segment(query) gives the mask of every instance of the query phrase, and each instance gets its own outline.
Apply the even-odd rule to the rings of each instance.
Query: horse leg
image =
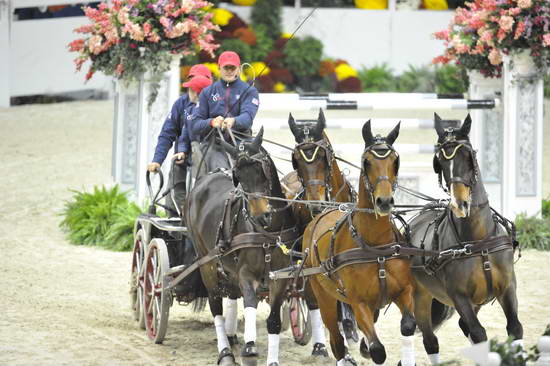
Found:
[[[455,294],[452,298],[456,309],[459,314],[461,318],[465,323],[469,331],[470,336],[473,343],[476,344],[482,342],[487,341],[487,336],[485,330],[481,324],[478,319],[473,305],[469,297],[459,294]]]
[[[312,356],[317,357],[328,357],[328,352],[326,346],[325,329],[322,321],[321,316],[320,310],[315,297],[311,288],[310,281],[307,281],[305,285],[304,292],[304,297],[309,310],[310,317],[312,329],[312,335],[313,345]]]
[[[225,321],[222,315],[223,311],[223,304],[221,296],[215,295],[209,295],[209,305],[212,315],[214,319],[214,323],[216,332],[218,353],[218,364],[225,366],[231,366],[236,365],[234,356],[229,345],[229,342],[225,330]]]
[[[470,335],[470,331],[467,324],[466,323],[462,318],[459,318],[459,326],[463,332],[466,338],[467,337],[471,344],[475,344],[474,343]],[[476,315],[477,315],[480,309],[480,306],[474,306],[474,311]]]
[[[239,282],[244,301],[244,315],[245,319],[244,340],[244,345],[241,352],[241,356],[246,359],[246,363],[243,359],[243,364],[249,364],[254,365],[257,363],[258,351],[255,343],[256,341],[256,315],[258,302],[254,285],[254,277],[242,268],[239,272]]]
[[[330,294],[326,293],[321,286],[317,284],[315,280],[311,280],[310,282],[319,306],[322,319],[330,334],[330,344],[333,355],[337,361],[337,366],[342,366],[346,365],[344,339],[338,327],[337,318],[337,300],[333,298]]]
[[[517,346],[523,348],[523,328],[518,318],[518,302],[516,292],[516,280],[514,276],[510,286],[506,289],[502,295],[497,298],[503,310],[507,320],[507,324],[506,328],[509,336],[513,336],[514,341],[512,342],[512,346]]]
[[[413,287],[410,283],[401,293],[395,301],[400,310],[402,315],[400,327],[402,337],[401,358],[401,364],[404,366],[415,366],[414,338],[414,334],[416,327],[416,322],[413,315],[414,304],[413,301]]]
[[[239,343],[238,338],[236,333],[237,329],[238,306],[237,301],[237,296],[229,296],[226,302],[225,315],[225,329],[231,348]]]
[[[424,348],[432,365],[436,365],[440,363],[439,358],[439,348],[438,339],[434,332],[432,321],[432,306],[433,298],[428,291],[419,286],[417,286],[414,296],[414,313],[416,322],[421,332],[422,332]]]
[[[365,348],[367,347],[371,358],[375,364],[380,365],[384,363],[386,359],[386,353],[384,347],[378,338],[374,326],[374,313],[375,311],[363,303],[362,303],[352,305],[353,310],[360,329],[367,338],[368,346],[361,341],[361,351],[362,355],[366,352]]]
[[[284,299],[287,286],[286,281],[271,281],[269,285],[270,313],[267,319],[268,343],[267,366],[279,366],[279,345],[281,326],[280,310]]]

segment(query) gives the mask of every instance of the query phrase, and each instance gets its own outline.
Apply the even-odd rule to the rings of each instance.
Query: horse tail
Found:
[[[455,311],[455,309],[442,303],[435,299],[432,299],[432,307],[431,311],[432,317],[432,325],[434,332],[447,320],[451,318]]]
[[[198,297],[194,299],[190,304],[192,308],[192,311],[196,313],[201,312],[204,310],[208,301],[208,297]]]

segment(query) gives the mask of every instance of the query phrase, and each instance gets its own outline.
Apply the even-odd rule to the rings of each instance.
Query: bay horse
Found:
[[[425,209],[410,222],[411,243],[416,247],[428,250],[440,251],[440,255],[428,260],[418,257],[413,258],[413,272],[417,285],[415,296],[415,318],[423,336],[424,347],[433,365],[439,363],[439,344],[433,330],[432,300],[456,309],[460,316],[459,325],[465,335],[474,343],[486,341],[488,335],[476,316],[480,307],[496,297],[506,316],[508,334],[514,338],[514,345],[522,345],[523,330],[517,316],[518,304],[516,293],[516,280],[513,266],[515,243],[513,224],[491,209],[486,192],[481,179],[475,152],[468,138],[472,121],[469,113],[460,128],[444,128],[442,119],[435,113],[434,120],[438,139],[433,163],[434,171],[438,176],[440,186],[450,194],[450,204],[443,210]],[[443,188],[442,176],[446,184]]]
[[[282,202],[268,200],[265,196],[284,198],[275,166],[262,145],[263,127],[255,138],[239,142],[237,149],[221,140],[222,145],[235,161],[232,172],[221,170],[206,175],[199,179],[188,196],[185,208],[188,224],[199,258],[205,258],[215,253],[218,260],[208,262],[199,268],[208,293],[208,299],[216,330],[218,346],[218,365],[235,365],[235,360],[226,332],[221,298],[227,296],[233,299],[243,296],[245,321],[244,344],[241,354],[243,361],[256,365],[258,354],[256,343],[256,313],[259,289],[269,289],[269,302],[271,309],[267,322],[268,336],[268,366],[278,366],[279,333],[281,328],[280,308],[285,296],[287,281],[269,281],[268,275],[269,271],[289,266],[289,259],[277,245],[296,240],[298,236],[294,219],[289,206]]]
[[[382,364],[386,358],[386,352],[375,331],[374,324],[377,312],[390,301],[396,303],[402,313],[401,332],[403,336],[402,363],[407,366],[414,366],[414,348],[413,337],[416,326],[413,314],[414,281],[409,266],[409,259],[399,256],[399,248],[407,246],[392,220],[391,213],[394,203],[393,196],[396,188],[399,165],[399,156],[392,146],[399,134],[400,123],[385,137],[372,135],[370,119],[361,129],[366,148],[361,157],[361,172],[357,205],[349,211],[332,210],[316,216],[305,229],[303,241],[303,251],[308,250],[309,254],[305,263],[306,268],[322,268],[322,273],[311,275],[310,282],[320,308],[323,321],[330,333],[331,350],[339,366],[352,364],[351,360],[346,360],[344,341],[337,324],[337,300],[351,305],[359,327],[368,340],[362,340],[360,350],[364,357],[370,356],[376,364]]]
[[[322,109],[320,109],[317,120],[308,122],[302,125],[298,125],[292,115],[289,113],[288,125],[295,139],[296,144],[293,150],[291,160],[294,171],[286,175],[283,179],[283,187],[291,187],[283,190],[288,199],[292,199],[312,201],[350,202],[356,201],[355,193],[351,185],[339,168],[331,143],[325,133],[326,119]],[[304,295],[309,311],[311,321],[313,337],[313,345],[312,356],[329,357],[325,344],[324,330],[318,305],[308,283],[306,282]],[[318,205],[294,203],[293,209],[301,234],[307,225],[315,216],[323,211],[323,205]],[[341,315],[348,314],[344,319],[350,321],[342,325],[343,329],[349,333],[354,332],[353,319],[350,309],[342,309]]]

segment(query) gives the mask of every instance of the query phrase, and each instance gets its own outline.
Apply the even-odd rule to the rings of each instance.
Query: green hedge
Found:
[[[546,200],[543,200],[542,218],[538,218],[533,216],[528,216],[524,214],[518,215],[515,221],[517,232],[517,238],[522,248],[529,248],[541,250],[550,250],[550,201]]]
[[[95,186],[92,193],[73,191],[74,195],[71,200],[65,202],[65,206],[62,214],[64,218],[60,224],[61,228],[66,232],[68,240],[73,244],[80,245],[100,246],[107,249],[118,251],[132,250],[133,244],[133,228],[135,219],[143,211],[134,203],[128,201],[126,192],[120,192],[118,185],[110,189]]]

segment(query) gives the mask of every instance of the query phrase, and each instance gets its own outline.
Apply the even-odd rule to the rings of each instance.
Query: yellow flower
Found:
[[[446,0],[424,0],[424,7],[429,10],[446,10],[448,9],[448,5]]]
[[[386,9],[388,1],[386,0],[355,0],[355,5],[357,8],[366,9]]]
[[[281,82],[276,82],[278,83],[275,83],[273,88],[275,92],[281,93],[286,91],[286,86],[285,84]]]
[[[213,14],[214,14],[212,20],[213,23],[220,26],[224,26],[228,24],[230,20],[234,15],[229,11],[223,8],[216,8],[212,10]]]
[[[281,33],[280,37],[285,39],[289,39],[291,37],[291,33],[289,33],[283,32],[285,33]]]
[[[250,81],[252,78],[260,76],[260,72],[263,75],[268,75],[270,72],[270,68],[265,66],[267,65],[263,62],[252,62],[250,67],[246,67],[244,68],[244,72]],[[263,69],[263,74],[262,72]]]
[[[219,78],[220,76],[220,72],[219,67],[217,63],[203,63],[203,65],[207,67],[211,72],[215,78]]]
[[[246,82],[248,80],[246,75],[244,74],[246,73],[240,73],[240,78],[241,80]]]
[[[246,6],[251,6],[255,4],[256,0],[232,0],[233,3],[237,5]]]
[[[349,64],[345,63],[338,65],[335,69],[336,77],[337,75],[337,80],[340,81],[348,78],[349,77],[357,77],[358,75],[356,70],[352,68]]]

